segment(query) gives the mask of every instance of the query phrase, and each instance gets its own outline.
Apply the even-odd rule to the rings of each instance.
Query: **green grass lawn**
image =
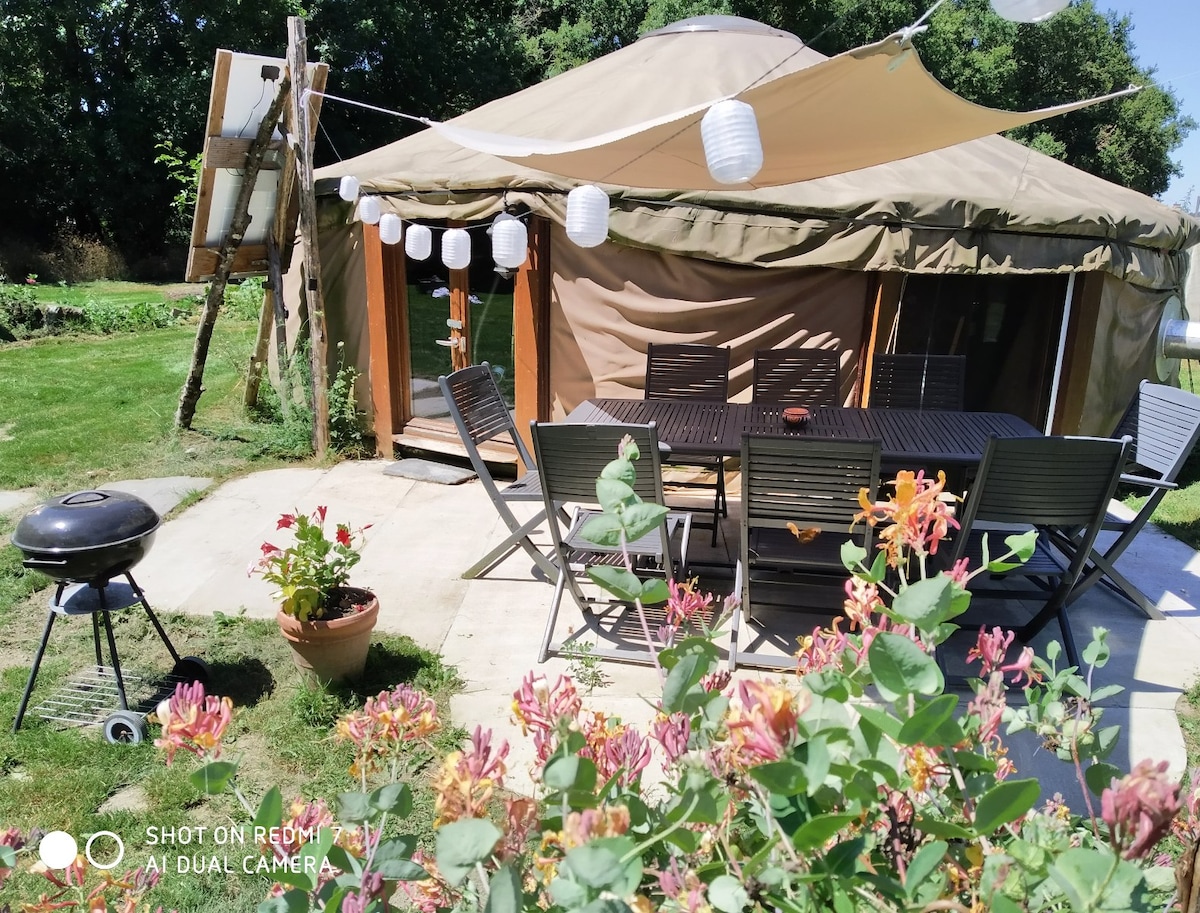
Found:
[[[471,359],[472,363],[488,362],[493,366],[505,369],[499,378],[502,391],[511,403],[514,395],[512,334],[513,330],[513,297],[511,293],[489,292],[475,292],[481,303],[471,305],[471,334],[474,344]],[[408,288],[412,370],[413,377],[435,381],[439,375],[451,373],[450,349],[436,344],[434,340],[448,338],[450,332],[446,322],[449,315],[449,297],[435,298],[411,284]]]
[[[72,285],[62,284],[40,284],[29,286],[38,302],[45,304],[57,303],[79,308],[91,300],[117,306],[127,307],[144,302],[160,303],[181,301],[204,292],[205,286],[197,284],[154,285],[142,283],[103,280]]]

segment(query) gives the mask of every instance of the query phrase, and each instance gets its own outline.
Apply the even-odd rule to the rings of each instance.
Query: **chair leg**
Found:
[[[551,654],[552,641],[566,581],[566,577],[570,574],[569,568],[565,568],[560,571],[555,587],[550,610],[539,649],[538,662],[545,663]]]
[[[528,540],[529,535],[545,521],[545,511],[541,509],[535,517],[521,525],[510,513],[504,516],[507,511],[501,511],[502,516],[511,531],[509,536],[464,572],[461,577],[468,579],[484,576],[518,548],[523,548],[539,568],[547,575],[548,579],[553,579],[557,571],[555,565]]]
[[[1070,603],[1074,602],[1086,591],[1099,581],[1108,584],[1112,590],[1124,596],[1142,611],[1149,620],[1162,620],[1166,617],[1150,599],[1115,568],[1113,563],[1106,554],[1102,555],[1093,550],[1090,560],[1092,566],[1074,589],[1070,598]]]

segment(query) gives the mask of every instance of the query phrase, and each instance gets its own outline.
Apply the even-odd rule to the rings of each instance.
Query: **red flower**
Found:
[[[277,523],[277,530],[280,529],[291,528],[295,524],[296,518],[296,514],[282,514]]]
[[[351,543],[352,540],[351,533],[348,526],[344,524],[339,524],[336,533],[336,540],[339,545],[348,547]]]

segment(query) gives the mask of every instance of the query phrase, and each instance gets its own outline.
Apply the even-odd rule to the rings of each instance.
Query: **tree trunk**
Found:
[[[197,403],[202,392],[202,378],[212,334],[232,266],[233,256],[240,244],[251,221],[248,208],[263,156],[282,111],[290,89],[289,80],[284,76],[275,99],[259,126],[255,139],[248,152],[243,180],[236,203],[230,229],[218,253],[216,268],[201,315],[189,373],[182,391],[175,419],[176,428],[190,429]]]

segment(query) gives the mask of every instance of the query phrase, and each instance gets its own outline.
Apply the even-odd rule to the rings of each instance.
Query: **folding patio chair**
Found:
[[[533,459],[518,432],[488,363],[484,362],[438,377],[440,386],[473,468],[509,531],[507,538],[464,572],[462,576],[469,579],[484,575],[519,547],[524,549],[550,580],[557,574],[556,566],[529,540],[529,535],[545,521],[546,511],[542,509],[524,523],[516,517],[509,505],[518,502],[542,504],[543,500],[540,479]],[[479,444],[498,438],[512,440],[525,471],[518,480],[502,488],[497,484],[479,451]]]
[[[733,621],[729,665],[735,669],[738,662],[792,669],[796,661],[792,655],[772,656],[738,651],[741,621],[755,622],[758,611],[770,607],[791,611],[799,609],[826,614],[831,591],[839,612],[847,573],[841,561],[841,547],[850,538],[871,550],[871,528],[864,523],[851,527],[860,508],[859,491],[865,489],[873,503],[880,476],[881,444],[876,441],[749,435],[743,436],[741,458],[741,531],[737,579],[741,602]]]
[[[563,649],[563,644],[552,641],[564,592],[568,591],[590,623],[594,620],[597,633],[627,643],[631,639],[620,628],[624,610],[617,614],[615,624],[605,631],[593,610],[597,605],[621,605],[606,594],[595,597],[586,595],[580,581],[588,566],[624,564],[624,553],[620,548],[597,545],[581,536],[582,528],[599,513],[596,483],[606,465],[617,458],[619,445],[628,434],[636,444],[641,456],[635,463],[635,492],[646,503],[665,504],[656,425],[547,423],[531,423],[535,454],[540,471],[546,512],[554,516],[549,526],[556,568],[556,585],[539,652],[539,663]],[[634,563],[636,574],[685,579],[692,516],[688,511],[669,512],[657,528],[626,547]],[[591,655],[631,661],[648,661],[649,653],[644,641],[640,647],[592,648]],[[559,507],[566,504],[576,505],[564,525]],[[671,545],[676,532],[680,541],[676,549]]]
[[[966,356],[913,354],[877,354],[872,363],[871,386],[869,405],[873,408],[962,411],[964,405],[965,369]]]
[[[782,348],[756,351],[754,357],[752,402],[757,403],[775,403],[811,406],[841,406],[839,356],[836,350],[805,348]]]
[[[1149,490],[1149,495],[1132,518],[1107,512],[1102,529],[1119,533],[1103,551],[1098,547],[1092,547],[1089,566],[1070,597],[1072,602],[1098,581],[1103,580],[1139,607],[1148,618],[1160,619],[1164,617],[1155,604],[1115,568],[1115,564],[1150,518],[1168,491],[1178,488],[1176,480],[1200,436],[1200,397],[1180,389],[1144,380],[1114,434],[1132,436],[1133,444],[1121,483]]]
[[[1079,437],[991,438],[962,509],[959,528],[949,548],[938,552],[949,565],[968,557],[971,570],[981,565],[983,536],[987,536],[989,557],[995,559],[1006,553],[1005,538],[1032,528],[1038,531],[1037,548],[1028,562],[999,576],[1005,586],[989,585],[987,574],[974,578],[970,588],[976,596],[1041,602],[1041,608],[1015,634],[1026,643],[1053,619],[1058,620],[1068,661],[1078,665],[1079,658],[1065,609],[1080,578],[1120,477],[1131,440]],[[1013,580],[1027,578],[1035,587],[1012,586]]]
[[[730,348],[698,344],[650,344],[648,346],[644,393],[645,399],[678,400],[725,403],[728,399]],[[674,482],[681,487],[712,489],[714,493],[712,516],[712,544],[715,548],[721,518],[728,516],[724,459],[718,456],[699,455],[683,458],[684,462],[670,464],[711,470],[716,472],[716,483],[697,481]]]

